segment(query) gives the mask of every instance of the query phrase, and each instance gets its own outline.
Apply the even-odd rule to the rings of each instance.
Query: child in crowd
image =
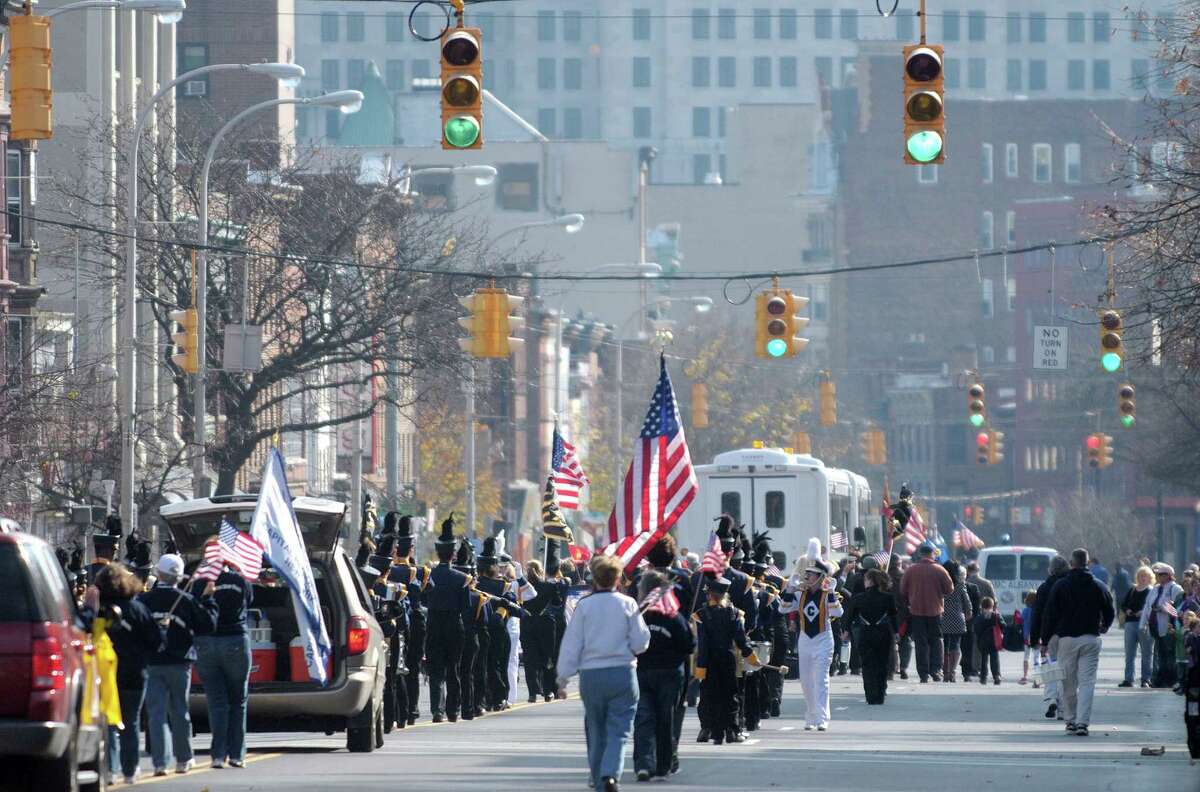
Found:
[[[1195,765],[1200,756],[1200,615],[1193,611],[1186,611],[1183,615],[1183,622],[1187,631],[1184,639],[1187,662],[1187,671],[1183,684],[1185,700],[1185,723],[1191,764]]]
[[[1001,684],[999,653],[997,642],[997,628],[1002,633],[1005,623],[1003,619],[995,609],[994,600],[990,597],[982,597],[980,601],[980,612],[974,617],[972,626],[977,650],[980,656],[980,684],[986,684],[989,662],[995,686]]]
[[[1026,591],[1024,595],[1024,606],[1021,610],[1021,615],[1024,639],[1023,675],[1018,684],[1027,684],[1029,675],[1031,656],[1035,670],[1040,664],[1041,658],[1035,646],[1031,646],[1031,627],[1033,606],[1036,602],[1036,591],[1031,589]],[[1041,687],[1036,678],[1031,682],[1034,688]]]

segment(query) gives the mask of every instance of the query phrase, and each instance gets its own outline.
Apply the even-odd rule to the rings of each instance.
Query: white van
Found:
[[[1002,546],[982,549],[977,559],[982,577],[991,582],[996,593],[998,611],[1007,619],[1015,611],[1023,607],[1023,596],[1026,591],[1038,588],[1047,578],[1051,560],[1059,553],[1051,548],[1039,547]]]

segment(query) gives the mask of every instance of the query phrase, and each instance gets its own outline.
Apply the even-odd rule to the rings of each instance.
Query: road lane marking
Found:
[[[197,767],[185,774],[170,773],[165,776],[158,776],[140,777],[134,785],[139,786],[176,780],[181,780],[201,774],[216,771],[211,766]],[[274,752],[247,756],[245,761],[246,765],[270,759],[282,757],[283,753]],[[115,780],[114,787],[122,787],[126,786],[118,775]],[[228,770],[231,775],[237,773],[238,768],[227,767],[223,770]]]

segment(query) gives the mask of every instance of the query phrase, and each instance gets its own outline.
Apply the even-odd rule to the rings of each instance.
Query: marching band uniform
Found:
[[[524,659],[529,703],[535,702],[539,696],[550,702],[557,688],[554,673],[554,663],[557,652],[555,611],[561,613],[569,585],[558,576],[558,550],[556,540],[547,540],[546,575],[544,580],[531,583],[536,596],[522,602],[528,615],[522,620],[520,638]]]
[[[429,671],[430,703],[434,723],[440,723],[445,718],[456,722],[461,700],[459,669],[463,650],[464,630],[462,615],[470,605],[470,576],[451,567],[450,563],[456,544],[453,532],[453,514],[442,523],[439,537],[434,544],[440,561],[430,574],[431,583],[426,592],[428,615],[425,652]],[[444,683],[446,687],[445,706],[443,710],[442,687]]]
[[[476,583],[478,590],[497,600],[512,602],[512,608],[504,608],[504,602],[494,601],[488,628],[488,651],[485,663],[486,705],[489,710],[506,709],[509,695],[507,670],[510,652],[510,637],[506,621],[513,617],[519,617],[521,613],[514,594],[508,590],[507,581],[494,575],[498,563],[497,542],[493,536],[483,541],[483,550],[476,560],[480,575]]]
[[[84,568],[84,575],[88,585],[94,585],[96,577],[103,568],[111,563],[115,555],[116,548],[123,534],[123,527],[120,517],[116,515],[109,515],[106,519],[104,533],[97,533],[92,536],[95,560]]]
[[[825,589],[833,572],[832,565],[820,558],[820,542],[812,538],[809,547],[809,565],[805,570],[805,586],[799,593],[791,592],[785,595],[788,599],[781,608],[782,613],[799,612],[799,628],[797,642],[799,673],[807,705],[805,730],[825,731],[831,718],[829,699],[829,672],[833,649],[832,621],[843,613],[840,600],[835,591]]]
[[[480,663],[479,652],[481,635],[485,635],[491,616],[491,610],[486,596],[475,589],[475,584],[473,578],[467,606],[462,615],[464,626],[464,639],[463,650],[459,665],[461,685],[461,713],[464,720],[472,720],[477,713],[475,694],[475,667]],[[475,568],[473,547],[465,537],[460,543],[454,562],[454,569],[465,574],[473,573]]]
[[[697,632],[697,651],[695,675],[702,683],[698,713],[702,724],[697,742],[707,742],[710,735],[715,744],[743,742],[745,738],[738,732],[737,723],[738,714],[736,664],[733,652],[735,647],[743,657],[751,657],[753,652],[746,635],[743,616],[724,596],[729,590],[730,582],[727,578],[719,577],[708,580],[709,591],[722,595],[720,602],[707,604],[692,616]]]
[[[432,581],[430,569],[426,566],[415,566],[413,562],[413,541],[411,517],[407,515],[401,516],[396,512],[390,512],[385,516],[384,535],[394,532],[398,559],[392,563],[388,581],[406,587],[409,616],[409,628],[406,642],[404,659],[408,672],[405,678],[408,724],[413,724],[419,716],[418,706],[421,663],[425,652],[427,625],[427,592]]]
[[[406,587],[388,582],[389,566],[392,562],[394,535],[382,536],[374,550],[358,568],[371,595],[373,611],[389,645],[388,662],[385,671],[384,710],[385,733],[389,733],[396,727],[405,728],[410,710],[405,675],[408,669],[403,661],[409,632],[409,611]],[[371,544],[364,541],[364,548]]]

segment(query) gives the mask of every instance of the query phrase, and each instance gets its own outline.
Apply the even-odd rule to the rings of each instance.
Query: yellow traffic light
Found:
[[[798,431],[793,434],[793,449],[796,454],[811,455],[812,451],[810,438],[807,432]]]
[[[441,88],[442,148],[452,150],[477,149],[483,146],[482,114],[482,33],[480,28],[460,27],[446,29],[440,40],[441,54]]]
[[[977,433],[975,439],[977,455],[977,463],[981,465],[986,465],[989,461],[989,449],[991,438],[989,430],[984,430]]]
[[[1098,467],[1102,469],[1109,467],[1113,463],[1112,452],[1112,437],[1102,433],[1098,435],[1100,442],[1099,462]]]
[[[808,298],[796,296],[789,289],[772,288],[757,295],[756,324],[756,355],[760,357],[778,358],[791,357],[807,347],[809,340],[796,334],[809,324],[809,318],[800,316],[796,312],[808,304]]]
[[[997,464],[1004,459],[1003,450],[1004,446],[1003,443],[1004,433],[993,430],[989,430],[989,439],[987,460],[987,464],[992,465]]]
[[[48,17],[25,14],[11,17],[8,21],[11,40],[9,83],[11,95],[11,138],[15,140],[42,140],[52,138],[52,108],[50,22]]]
[[[1136,416],[1135,389],[1133,385],[1128,383],[1121,386],[1118,391],[1120,418],[1123,428],[1131,428],[1135,425]]]
[[[887,464],[886,437],[883,431],[876,428],[872,428],[860,433],[860,446],[866,464],[882,466]]]
[[[707,385],[703,383],[694,383],[692,386],[692,397],[691,401],[692,413],[692,424],[694,428],[705,428],[709,425],[707,391]]]
[[[969,420],[972,426],[978,428],[983,426],[986,419],[985,390],[982,384],[977,382],[971,385],[968,391],[968,400]]]
[[[939,45],[918,44],[904,47],[904,159],[906,163],[919,165],[943,163],[945,158],[944,72],[943,47]]]
[[[186,374],[196,374],[199,369],[198,326],[198,317],[196,309],[184,309],[169,312],[169,319],[179,324],[180,332],[172,334],[171,339],[179,351],[171,357],[171,362]]]
[[[459,298],[459,302],[471,312],[471,316],[458,319],[459,324],[469,331],[471,337],[459,340],[460,347],[476,358],[507,358],[510,354],[523,348],[523,339],[511,336],[523,327],[524,319],[509,313],[522,305],[524,298],[507,294],[504,289],[490,287],[477,289],[473,294]]]
[[[829,372],[821,372],[819,386],[819,416],[821,425],[826,427],[836,425],[837,417],[836,384],[829,378]]]
[[[1104,371],[1108,373],[1113,373],[1121,369],[1123,364],[1124,352],[1122,335],[1123,325],[1120,313],[1112,309],[1107,309],[1100,312],[1100,346],[1101,364]]]

